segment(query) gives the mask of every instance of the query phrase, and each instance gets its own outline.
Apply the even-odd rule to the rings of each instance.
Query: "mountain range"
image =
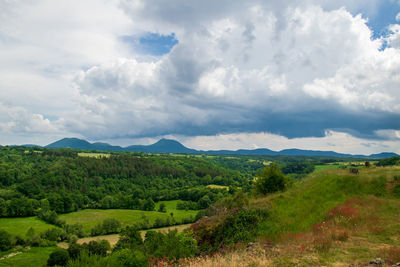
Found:
[[[155,143],[150,145],[132,145],[127,147],[115,146],[105,143],[98,142],[92,143],[88,142],[88,141],[76,138],[64,138],[44,147],[47,148],[63,148],[82,149],[108,151],[125,151],[138,152],[161,153],[177,153],[200,154],[225,155],[258,155],[275,156],[279,155],[284,156],[315,156],[338,157],[372,158],[377,159],[386,158],[394,156],[398,156],[396,153],[386,152],[368,155],[356,155],[339,153],[332,151],[301,150],[299,149],[287,149],[279,151],[275,151],[264,148],[251,150],[241,149],[233,151],[234,150],[211,150],[207,151],[191,149],[186,147],[177,141],[168,139],[161,139]]]

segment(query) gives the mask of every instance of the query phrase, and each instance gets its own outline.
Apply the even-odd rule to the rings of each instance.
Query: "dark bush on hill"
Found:
[[[62,266],[66,266],[67,263],[69,259],[69,254],[67,250],[63,249],[57,249],[57,250],[50,254],[47,263],[48,266],[57,266],[55,265]]]
[[[4,230],[0,230],[0,251],[4,251],[9,250],[12,246],[12,238],[10,234],[6,231]]]
[[[238,192],[233,196],[215,204],[205,211],[205,216],[191,226],[199,247],[202,252],[212,252],[226,246],[234,244],[240,241],[244,243],[251,241],[256,235],[257,224],[268,216],[266,209],[254,208],[250,206],[247,198],[242,192]]]
[[[256,179],[254,186],[256,193],[266,195],[266,194],[284,190],[286,186],[287,180],[287,179],[280,169],[276,163],[271,164],[271,165],[264,168],[261,173]]]

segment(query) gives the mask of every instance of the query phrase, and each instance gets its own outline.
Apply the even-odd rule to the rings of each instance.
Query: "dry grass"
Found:
[[[266,256],[263,252],[259,253],[254,253],[247,251],[234,251],[236,252],[229,253],[224,255],[218,254],[212,256],[202,257],[192,259],[180,262],[182,266],[199,267],[221,267],[228,266],[232,267],[259,266],[274,266],[273,261]]]

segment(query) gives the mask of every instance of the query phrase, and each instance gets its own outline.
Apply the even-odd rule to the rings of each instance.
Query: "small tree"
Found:
[[[166,205],[163,203],[161,203],[158,210],[160,212],[164,212],[164,214],[167,210],[166,209]]]
[[[145,201],[144,206],[144,210],[149,211],[153,211],[155,207],[155,203],[151,197],[150,197]]]
[[[63,249],[58,249],[51,253],[48,259],[47,264],[49,266],[56,266],[54,265],[64,266],[66,265],[69,259],[69,254],[67,250]]]
[[[4,251],[9,250],[12,246],[12,241],[11,236],[8,232],[4,230],[0,230],[0,251]]]
[[[279,168],[277,164],[273,163],[262,170],[261,174],[256,180],[254,184],[256,192],[264,195],[275,192],[280,191],[285,189],[287,180],[285,176]]]

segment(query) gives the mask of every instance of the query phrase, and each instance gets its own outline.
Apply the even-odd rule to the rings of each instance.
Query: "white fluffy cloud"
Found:
[[[211,134],[257,130],[286,134],[291,130],[295,137],[298,125],[293,125],[293,129],[281,129],[282,124],[289,124],[308,119],[310,113],[321,112],[320,125],[315,126],[315,131],[309,130],[310,135],[319,135],[329,128],[330,117],[325,115],[339,110],[345,118],[348,112],[353,113],[374,112],[389,113],[395,116],[400,115],[400,95],[397,89],[399,85],[400,57],[398,49],[388,49],[381,51],[382,40],[371,40],[372,34],[361,15],[353,16],[344,8],[328,11],[314,5],[290,6],[284,9],[284,17],[261,5],[247,5],[236,17],[231,9],[217,14],[204,14],[198,18],[202,24],[176,35],[180,42],[170,53],[153,62],[138,62],[134,60],[119,60],[112,63],[94,67],[81,74],[77,84],[81,109],[87,120],[78,130],[88,132],[92,131],[95,138],[106,138],[110,136],[138,136],[168,134]],[[365,129],[367,121],[358,128],[352,128],[352,121],[332,124],[332,128],[346,128],[370,134],[383,125],[371,125],[370,129]],[[181,17],[169,21],[175,28],[181,27]],[[169,20],[162,14],[156,13],[159,19]],[[398,123],[394,122],[386,127],[399,127]],[[314,127],[312,120],[305,127]],[[358,120],[356,116],[349,120]],[[83,124],[80,119],[76,124]]]

